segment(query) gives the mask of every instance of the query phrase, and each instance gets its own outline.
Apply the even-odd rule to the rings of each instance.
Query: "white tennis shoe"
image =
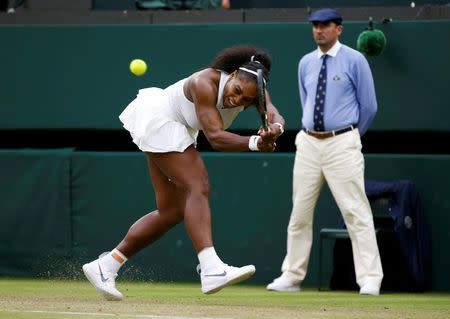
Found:
[[[123,299],[122,293],[117,290],[115,286],[115,278],[117,277],[117,273],[109,272],[103,269],[98,259],[83,265],[82,269],[84,273],[87,278],[96,289],[106,300],[115,301],[119,301]]]
[[[287,292],[296,292],[300,291],[300,284],[297,284],[290,280],[286,276],[282,275],[281,276],[273,280],[273,282],[267,285],[266,289],[270,291]]]
[[[362,295],[379,295],[380,293],[380,285],[372,282],[368,282],[360,288],[360,292],[358,292]]]
[[[201,278],[201,289],[204,294],[212,294],[217,292],[227,286],[238,283],[247,279],[252,276],[255,272],[255,268],[253,265],[249,265],[241,267],[235,267],[224,264],[223,268],[219,268],[211,272],[208,271],[207,273],[202,272],[199,264],[197,267],[197,271]]]

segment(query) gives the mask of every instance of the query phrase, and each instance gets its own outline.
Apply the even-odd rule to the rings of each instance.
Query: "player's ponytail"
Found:
[[[221,70],[230,73],[242,67],[255,72],[259,69],[262,69],[264,73],[264,77],[268,82],[269,76],[269,72],[271,68],[271,58],[268,53],[261,49],[250,45],[238,45],[232,47],[226,48],[219,53],[210,64],[209,67]]]

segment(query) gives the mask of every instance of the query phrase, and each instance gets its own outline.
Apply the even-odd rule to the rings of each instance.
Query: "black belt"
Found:
[[[351,125],[349,126],[338,130],[326,131],[314,131],[307,129],[303,128],[302,130],[307,134],[319,139],[324,139],[338,135],[351,131],[355,129],[356,129],[356,125]]]

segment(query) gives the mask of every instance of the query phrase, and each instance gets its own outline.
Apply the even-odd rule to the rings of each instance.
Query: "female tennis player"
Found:
[[[220,259],[214,248],[211,227],[211,214],[209,202],[209,177],[203,161],[195,147],[198,133],[201,129],[212,147],[218,151],[261,151],[270,152],[275,149],[277,139],[283,132],[284,120],[270,100],[270,94],[266,94],[269,131],[259,130],[258,135],[243,136],[226,131],[238,114],[245,109],[258,103],[256,74],[258,69],[262,69],[267,83],[272,60],[267,53],[253,46],[241,45],[223,49],[209,66],[171,85],[165,89],[155,88],[141,89],[136,97],[125,109],[119,117],[125,128],[129,131],[134,143],[146,154],[150,174],[156,197],[157,209],[136,221],[129,229],[122,241],[110,252],[102,254],[99,258],[83,266],[84,273],[97,290],[108,300],[121,300],[124,296],[115,288],[115,279],[120,268],[129,258],[164,235],[167,231],[184,220],[187,232],[198,255],[199,263],[197,270],[200,275],[202,292],[206,294],[215,293],[224,287],[248,279],[255,271],[255,267],[251,265],[240,267],[229,266]]]

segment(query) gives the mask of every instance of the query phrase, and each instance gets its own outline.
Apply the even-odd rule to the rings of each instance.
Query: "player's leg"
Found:
[[[282,275],[267,286],[267,290],[282,291],[299,291],[299,284],[304,278],[306,274],[308,265],[313,236],[312,230],[314,209],[324,181],[321,169],[320,157],[320,142],[313,137],[307,135],[302,131],[297,135],[296,142],[297,150],[295,158],[293,174],[293,206],[287,231],[287,252],[282,265]]]
[[[156,240],[175,225],[183,220],[184,208],[186,199],[185,190],[178,187],[168,179],[152,161],[149,154],[147,154],[147,161],[150,174],[155,193],[158,209],[144,216],[135,222],[129,229],[127,234],[117,247],[110,252],[106,253],[95,260],[83,266],[83,270],[86,276],[98,291],[108,300],[121,300],[123,296],[115,287],[115,279],[120,268],[125,262],[130,257]]]
[[[129,229],[126,235],[116,248],[128,258],[132,256],[161,237],[165,233],[170,229],[183,220],[185,204],[186,204],[186,191],[171,181],[159,168],[154,162],[150,153],[146,153],[149,171],[156,198],[157,210],[150,213],[137,220]]]
[[[223,263],[217,255],[214,249],[213,244],[211,228],[211,214],[209,202],[209,194],[210,190],[208,173],[204,164],[197,150],[191,146],[182,153],[149,154],[150,158],[167,177],[178,187],[184,190],[186,198],[185,202],[184,219],[187,232],[199,257],[202,285],[202,291],[205,293],[213,293],[218,291],[227,285],[239,282],[251,276],[255,271],[254,266],[246,266],[238,268],[229,266]]]
[[[193,243],[195,249],[198,254],[204,247],[209,247],[213,245],[211,230],[211,216],[209,202],[209,177],[205,166],[198,152],[193,147],[189,147],[182,153],[171,152],[169,153],[148,153],[149,160],[153,162],[164,175],[166,178],[170,179],[172,184],[178,188],[184,190],[184,219],[186,229]],[[170,206],[170,197],[168,203]]]
[[[364,286],[371,287],[371,294],[378,294],[383,274],[379,252],[376,239],[371,208],[365,193],[364,182],[364,159],[361,150],[361,144],[359,134],[357,130],[334,137],[330,141],[328,157],[325,161],[324,172],[326,180],[342,214],[351,238],[357,283],[362,288],[361,293],[364,293]]]

